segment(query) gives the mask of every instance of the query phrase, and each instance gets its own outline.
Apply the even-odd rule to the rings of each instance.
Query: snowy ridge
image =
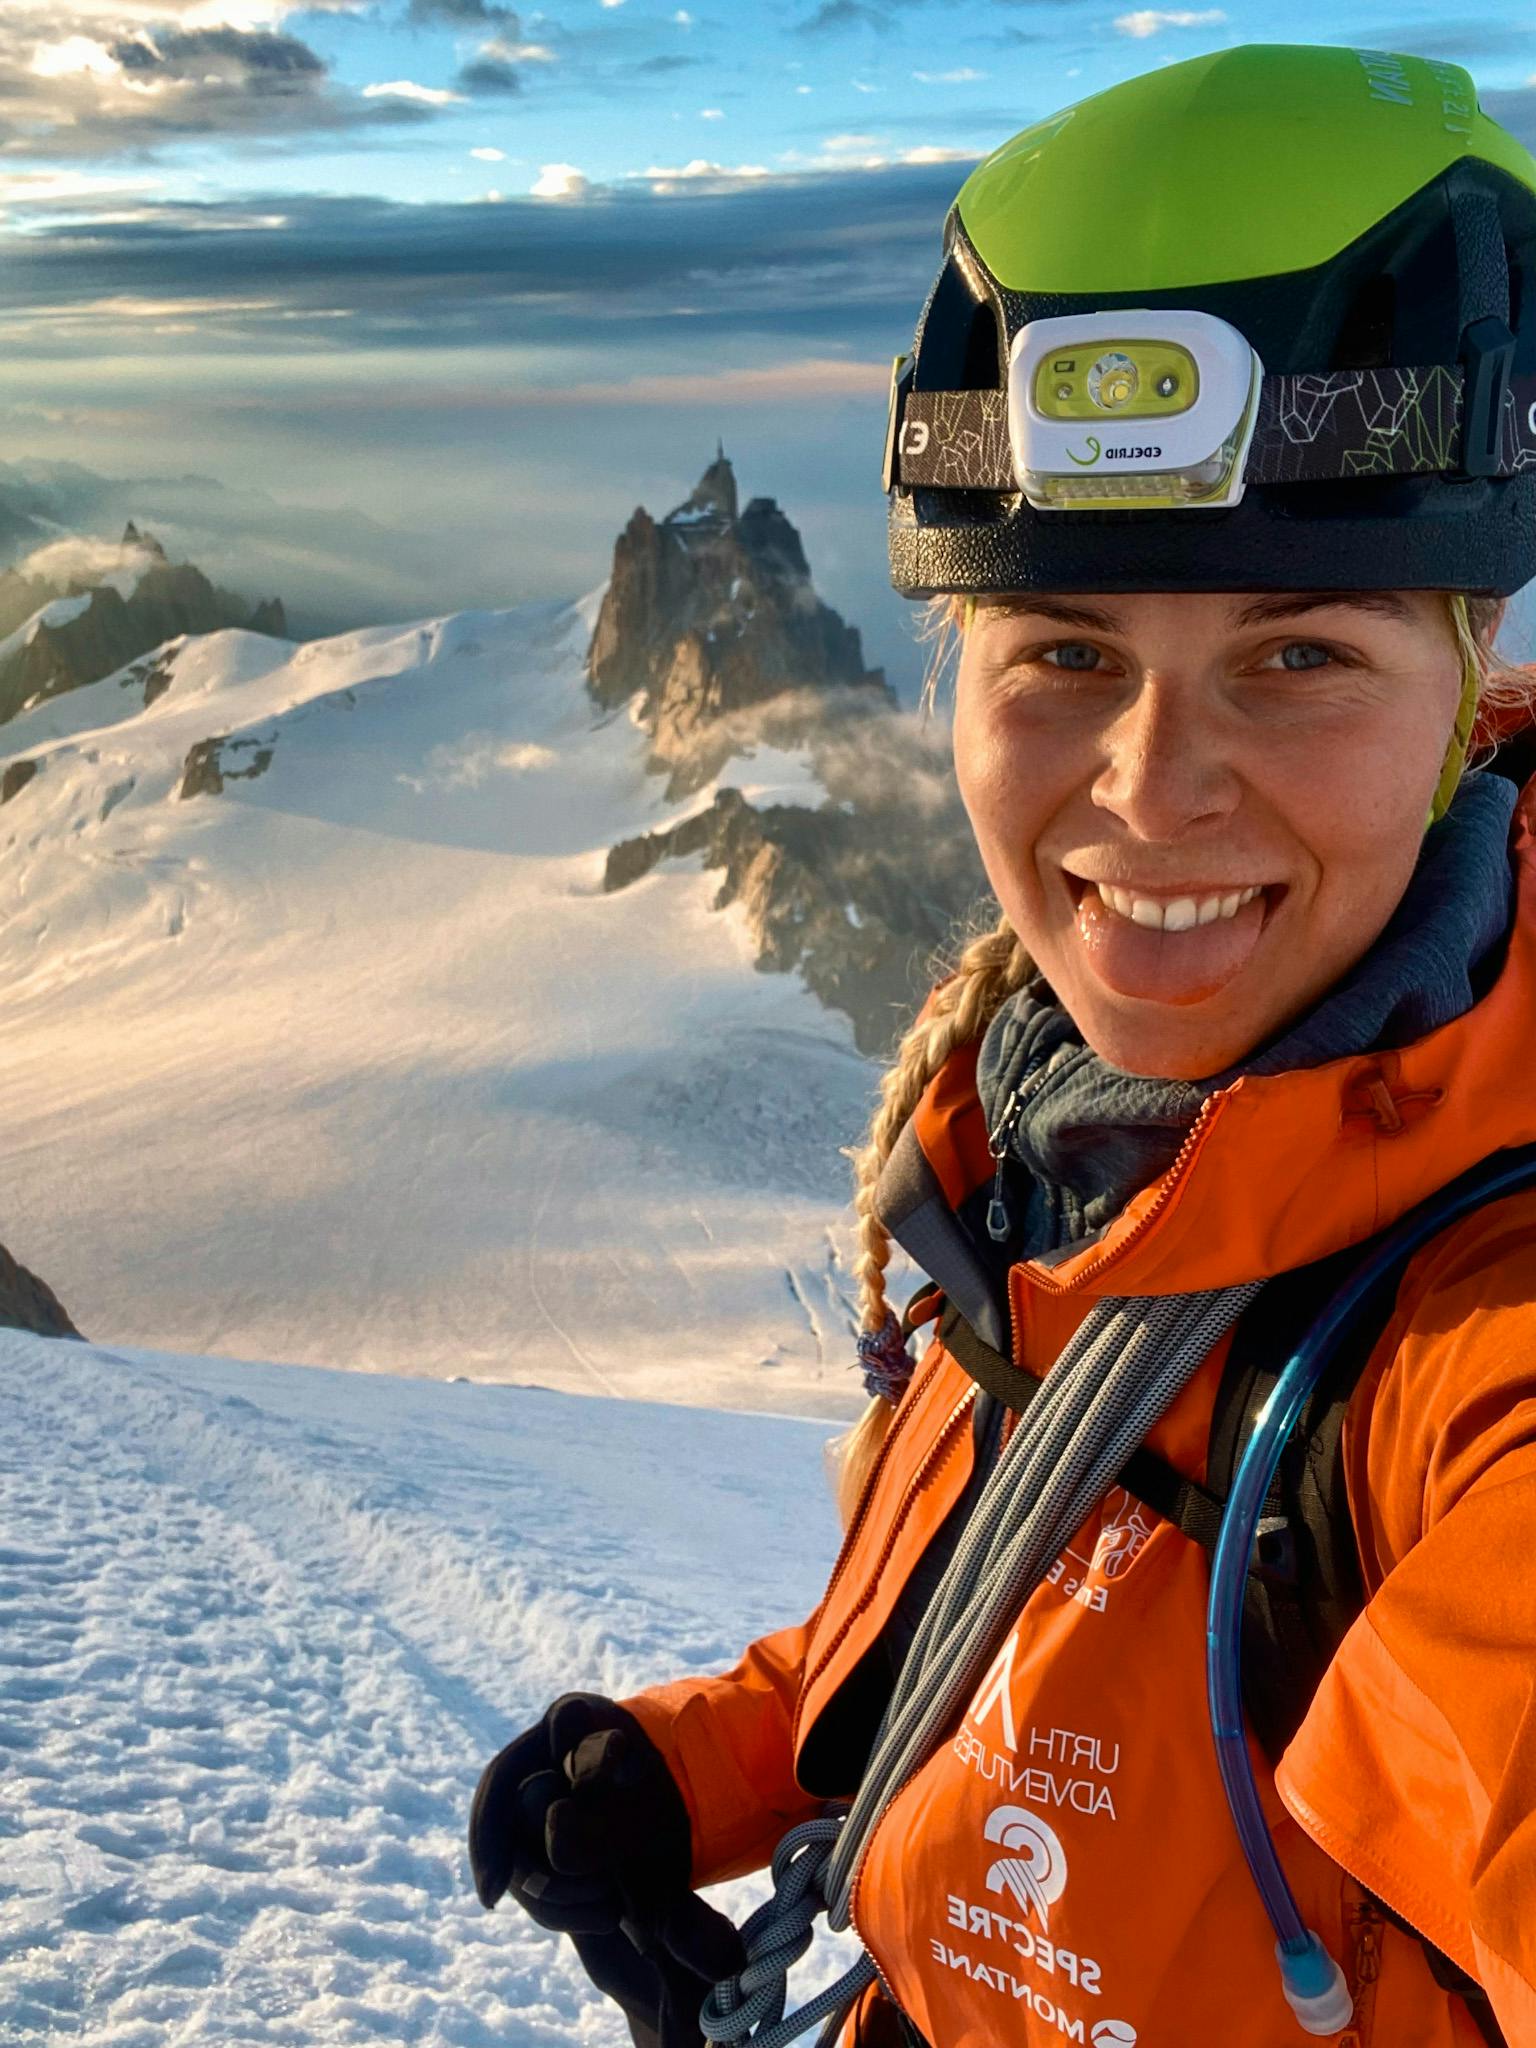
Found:
[[[104,2048],[389,2042],[508,2048],[628,2041],[621,2019],[592,1992],[570,1951],[510,1907],[487,1917],[472,1896],[463,1844],[469,1798],[482,1763],[560,1691],[581,1687],[620,1693],[686,1669],[728,1665],[753,1633],[810,1610],[837,1541],[819,1453],[825,1425],[382,1377],[362,1402],[349,1374],[105,1351],[0,1332],[0,1342],[0,2015],[16,2048],[79,2040]],[[800,1989],[831,1980],[847,1948],[821,1944]],[[762,1892],[759,1883],[723,1886],[717,1902],[740,1918]]]
[[[38,771],[0,812],[0,959],[11,1031],[0,1091],[11,1169],[0,1205],[0,1239],[47,1278],[89,1336],[159,1348],[525,1382],[662,1399],[840,1415],[857,1407],[844,1147],[862,1132],[874,1078],[847,1030],[792,977],[760,975],[736,915],[713,912],[714,879],[676,863],[615,897],[600,887],[608,846],[671,818],[628,719],[597,725],[579,670],[597,598],[355,632],[297,646],[237,630],[202,636],[21,715],[2,743]],[[804,760],[732,763],[724,780],[815,798]],[[182,799],[184,776],[199,750],[216,761],[224,787]]]

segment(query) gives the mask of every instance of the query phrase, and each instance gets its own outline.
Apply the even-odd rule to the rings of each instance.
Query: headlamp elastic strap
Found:
[[[1260,387],[1257,421],[1245,468],[1246,482],[1261,485],[1420,474],[1507,476],[1536,467],[1536,374],[1513,374],[1514,343],[1502,321],[1479,321],[1466,331],[1470,347],[1463,364],[1265,375]],[[1004,390],[927,391],[911,389],[907,379],[893,408],[890,441],[893,468],[886,486],[1012,492],[1019,489],[1009,437]],[[1471,431],[1462,435],[1464,411]]]

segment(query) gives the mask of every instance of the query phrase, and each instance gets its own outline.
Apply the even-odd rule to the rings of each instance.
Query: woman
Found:
[[[1483,116],[1455,68],[1366,52],[1268,47],[1228,51],[1130,82],[1024,133],[978,168],[951,213],[945,262],[894,388],[887,460],[894,581],[959,623],[956,772],[1003,919],[935,993],[897,1055],[859,1172],[867,1362],[878,1402],[847,1451],[848,1538],[812,1621],[755,1643],[735,1670],[615,1703],[572,1695],[486,1768],[470,1828],[477,1887],[567,1929],[642,2041],[695,2042],[705,1982],[741,1967],[735,1934],[688,1889],[765,1864],[786,1830],[851,1801],[796,1842],[826,1862],[817,1885],[871,1955],[852,2039],[1269,2047],[1317,2036],[1406,2048],[1536,2036],[1536,1197],[1507,1193],[1431,1236],[1382,1306],[1345,1409],[1338,1486],[1359,1587],[1310,1588],[1319,1556],[1273,1551],[1271,1586],[1342,1615],[1316,1691],[1300,1645],[1246,1691],[1263,1826],[1319,1968],[1283,1976],[1225,1796],[1206,1707],[1208,1552],[1198,1521],[1238,1353],[1290,1348],[1301,1279],[1346,1273],[1369,1241],[1489,1156],[1536,1140],[1527,1051],[1536,977],[1536,844],[1512,780],[1465,766],[1525,685],[1490,652],[1502,600],[1536,569],[1536,161]],[[911,1314],[939,1330],[913,1373],[881,1284],[894,1237],[936,1283]],[[1302,1464],[1325,1490],[1334,1448],[1313,1436]]]

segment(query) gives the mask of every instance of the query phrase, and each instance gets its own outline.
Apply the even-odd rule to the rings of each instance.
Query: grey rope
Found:
[[[1206,1356],[1260,1290],[1257,1283],[1183,1296],[1107,1298],[1094,1305],[1061,1355],[990,1474],[908,1652],[851,1809],[845,1818],[810,1822],[786,1835],[772,1869],[785,1889],[756,1911],[743,1931],[750,1961],[743,1975],[713,1988],[699,2022],[707,2038],[728,2048],[780,2048],[875,1980],[874,1964],[866,1957],[836,1984],[784,2019],[787,1968],[810,1946],[809,1921],[823,1900],[833,1929],[849,1927],[853,1892],[865,1850],[887,1808],[930,1756],[983,1677],[1000,1643],[1061,1549]],[[754,2033],[759,2009],[768,2024]]]

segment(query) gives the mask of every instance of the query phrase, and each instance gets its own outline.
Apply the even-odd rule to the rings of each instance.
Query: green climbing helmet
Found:
[[[1536,158],[1480,110],[1469,75],[1447,62],[1348,48],[1256,44],[1203,56],[1118,85],[1024,130],[976,167],[948,215],[943,262],[909,353],[894,365],[885,461],[893,583],[909,597],[944,592],[1436,588],[1505,596],[1536,575]]]

